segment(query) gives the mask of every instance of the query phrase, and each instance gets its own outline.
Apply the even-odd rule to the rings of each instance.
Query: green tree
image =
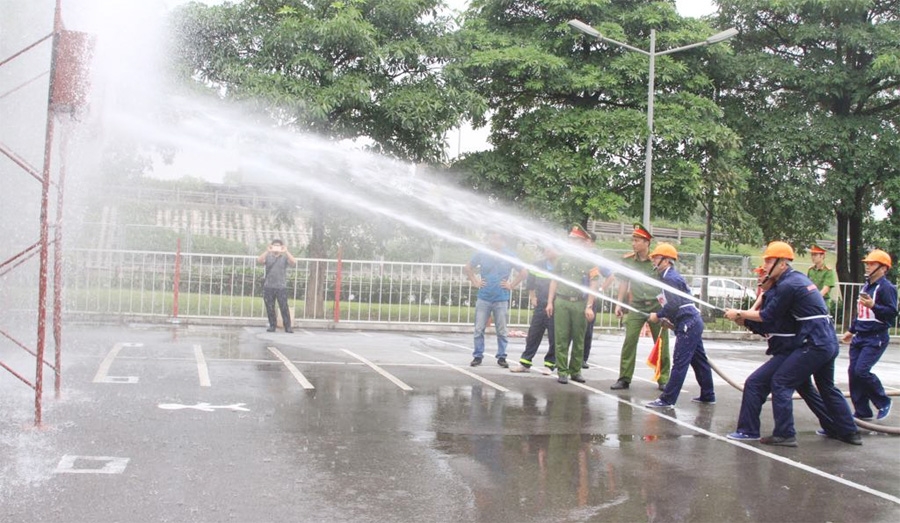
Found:
[[[491,141],[495,149],[470,155],[456,163],[461,171],[470,173],[463,183],[491,196],[515,202],[537,214],[563,223],[641,214],[647,134],[647,93],[649,66],[647,56],[576,33],[566,23],[574,17],[592,25],[608,37],[648,50],[651,29],[656,29],[658,51],[702,41],[715,32],[706,22],[679,17],[672,2],[646,1],[595,1],[591,2],[475,0],[464,18],[459,37],[464,53],[452,63],[485,99],[490,109]],[[653,216],[685,220],[696,209],[703,172],[698,147],[736,139],[723,125],[721,111],[711,98],[713,85],[704,68],[729,49],[721,44],[658,57],[656,68]]]
[[[728,101],[723,102],[730,125],[740,133],[744,141],[747,163],[753,174],[751,190],[767,197],[747,199],[767,239],[786,239],[803,248],[825,230],[829,221],[836,220],[838,228],[838,272],[842,281],[861,281],[859,259],[864,255],[866,237],[863,228],[874,206],[889,198],[888,188],[897,184],[900,146],[897,124],[900,113],[900,1],[887,0],[719,0],[718,22],[735,26],[742,32],[735,42],[737,81]]]
[[[196,79],[226,97],[255,104],[282,125],[336,139],[369,139],[373,151],[410,161],[436,163],[444,158],[444,132],[455,126],[470,109],[478,110],[479,98],[445,80],[440,67],[453,52],[452,23],[439,0],[247,0],[239,3],[214,6],[189,4],[176,11],[173,20],[175,35],[173,50],[180,59],[185,77]],[[325,258],[325,206],[314,201],[308,256]],[[322,300],[325,270],[311,270],[307,290]],[[306,304],[321,318],[325,308],[309,299]]]
[[[875,221],[871,219],[867,221],[865,229],[868,233],[866,237],[867,244],[884,250],[890,254],[894,263],[889,277],[896,282],[900,269],[898,265],[900,261],[900,177],[895,177],[887,182],[883,188],[887,201],[885,206],[887,211],[887,216],[884,220]]]

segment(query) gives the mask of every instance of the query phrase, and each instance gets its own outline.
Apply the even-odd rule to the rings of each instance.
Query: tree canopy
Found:
[[[832,220],[838,223],[838,271],[843,281],[861,281],[860,260],[866,250],[863,223],[872,216],[873,205],[883,204],[896,210],[896,196],[888,191],[897,185],[900,144],[897,126],[900,108],[900,2],[893,0],[719,0],[719,24],[733,24],[742,32],[735,43],[734,84],[723,103],[730,125],[743,136],[746,162],[753,174],[750,186],[768,197],[748,200],[748,209],[756,216],[767,239],[787,239],[805,249]]]
[[[444,156],[444,134],[472,110],[478,111],[479,98],[447,81],[441,73],[442,64],[453,54],[452,24],[439,0],[249,0],[215,6],[190,3],[173,13],[174,52],[185,77],[197,81],[221,96],[258,105],[262,112],[281,125],[336,140],[363,138],[373,151],[411,162],[440,162]],[[344,238],[349,247],[358,246],[359,228],[378,226],[361,218],[355,226],[343,224],[343,231],[329,235],[328,230],[342,227],[341,220],[324,219],[329,210],[322,201],[314,200],[307,204],[311,213],[308,255],[313,258],[325,258],[329,253],[328,239]],[[307,314],[316,318],[324,315],[325,266],[315,263],[309,270],[306,301]]]
[[[445,81],[439,70],[452,51],[451,22],[438,0],[249,0],[210,7],[195,3],[184,6],[173,16],[177,39],[174,48],[182,61],[186,75],[201,81],[228,97],[259,103],[283,124],[334,139],[367,138],[375,151],[413,162],[436,162],[443,158],[445,132],[456,125],[479,99]]]
[[[467,181],[475,189],[516,202],[553,221],[571,221],[641,214],[646,147],[649,57],[578,33],[566,24],[573,17],[592,25],[611,38],[649,51],[650,31],[657,30],[657,52],[702,41],[717,31],[704,22],[678,16],[673,2],[643,1],[596,1],[592,2],[476,0],[466,14],[458,36],[463,53],[450,66],[461,71],[489,106],[493,150],[473,154],[458,162],[458,167],[469,174]],[[712,144],[724,148],[736,146],[736,136],[723,124],[721,110],[712,99],[713,83],[705,71],[706,63],[729,50],[722,44],[657,57],[655,101],[652,216],[683,219],[696,209],[702,176],[702,147]]]
[[[490,127],[493,149],[464,156],[454,164],[463,185],[558,224],[639,215],[643,202],[649,71],[647,55],[576,32],[566,22],[577,18],[597,28],[606,37],[649,51],[653,31],[657,53],[702,41],[725,27],[736,27],[740,34],[731,41],[657,56],[654,95],[652,217],[682,221],[704,212],[710,232],[724,232],[732,242],[785,239],[802,251],[837,222],[840,277],[848,282],[860,280],[858,260],[873,243],[900,255],[897,231],[900,83],[900,0],[718,0],[719,14],[704,21],[678,16],[672,0],[474,0],[458,20],[452,20],[438,0],[250,0],[217,6],[187,5],[176,11],[176,51],[185,74],[220,95],[256,103],[280,124],[338,139],[366,138],[376,151],[410,161],[435,163],[444,159],[444,134],[465,118]],[[874,223],[872,209],[882,205],[889,219]]]

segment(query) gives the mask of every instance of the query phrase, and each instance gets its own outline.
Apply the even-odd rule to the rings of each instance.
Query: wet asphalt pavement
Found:
[[[266,333],[264,329],[197,326],[73,326],[65,328],[62,398],[53,399],[52,376],[47,377],[42,428],[33,428],[33,392],[5,371],[0,376],[0,401],[4,414],[0,431],[0,521],[106,522],[225,521],[406,522],[661,521],[900,521],[900,437],[865,432],[862,448],[814,435],[817,422],[802,402],[794,402],[799,449],[735,443],[722,437],[734,429],[741,394],[716,376],[717,405],[691,403],[699,388],[690,371],[676,409],[653,411],[641,406],[658,395],[644,360],[651,347],[649,339],[640,341],[636,376],[630,391],[610,391],[617,376],[620,336],[596,335],[586,384],[562,384],[538,371],[517,375],[495,365],[495,337],[489,336],[485,365],[472,369],[470,334],[297,330],[294,334]],[[709,357],[739,383],[765,359],[762,343],[707,341]],[[886,385],[900,388],[900,354],[893,345],[874,370]],[[33,363],[2,344],[0,360],[33,377]],[[846,392],[846,348],[835,371],[838,384]],[[523,338],[511,339],[509,359],[515,363],[524,348]],[[769,404],[763,409],[763,433],[772,430]],[[900,425],[900,404],[885,424]]]

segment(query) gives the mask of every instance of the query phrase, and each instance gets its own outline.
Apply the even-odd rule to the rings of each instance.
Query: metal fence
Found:
[[[252,256],[182,254],[176,272],[176,253],[108,250],[68,250],[65,257],[66,309],[67,314],[156,318],[228,319],[252,323],[265,321],[265,312],[261,298],[264,270]],[[289,299],[295,319],[325,322],[344,321],[390,324],[441,324],[449,326],[471,325],[474,321],[474,308],[477,292],[470,284],[460,264],[452,264],[320,259],[298,259],[298,265],[288,272]],[[756,279],[739,277],[710,277],[707,301],[721,309],[732,307],[747,307],[752,299]],[[510,303],[510,325],[514,328],[525,328],[532,317],[524,285],[513,291]],[[608,331],[622,328],[610,301],[602,300],[595,327]],[[738,331],[737,327],[721,318],[720,309],[701,308],[709,331],[722,332]],[[324,273],[324,297],[314,304],[306,304],[308,277],[317,271]],[[832,309],[836,325],[841,326],[854,313],[851,300],[833,300]],[[840,290],[844,296],[854,296],[860,285],[843,284]],[[699,295],[701,278],[686,274],[686,280]],[[618,289],[613,285],[605,294],[614,297]],[[730,289],[717,284],[729,281]]]

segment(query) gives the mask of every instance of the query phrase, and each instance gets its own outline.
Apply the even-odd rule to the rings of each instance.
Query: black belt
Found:
[[[584,299],[583,297],[567,296],[557,295],[556,298],[572,302],[582,301]]]

